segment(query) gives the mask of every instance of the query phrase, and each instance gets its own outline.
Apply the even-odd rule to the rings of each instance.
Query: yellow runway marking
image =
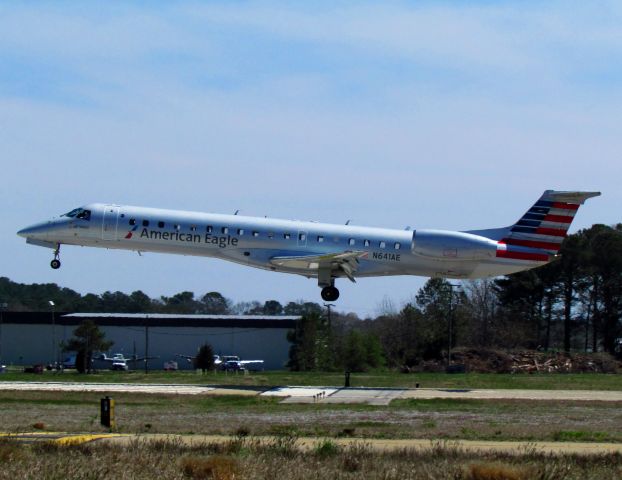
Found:
[[[8,439],[22,443],[47,442],[62,445],[77,445],[101,439],[107,439],[126,436],[121,434],[93,434],[87,433],[83,434],[56,432],[26,432],[18,433],[0,432],[0,438]]]

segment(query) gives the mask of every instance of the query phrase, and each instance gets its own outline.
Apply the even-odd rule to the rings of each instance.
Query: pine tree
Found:
[[[114,342],[105,340],[105,335],[93,321],[89,320],[85,320],[82,324],[77,327],[73,332],[74,337],[69,340],[64,347],[64,351],[73,351],[77,352],[76,365],[78,372],[83,373],[91,373],[91,364],[93,356],[93,352],[104,352],[110,349]]]

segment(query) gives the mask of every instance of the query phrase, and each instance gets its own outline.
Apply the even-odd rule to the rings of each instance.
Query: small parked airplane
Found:
[[[135,369],[136,362],[143,362],[146,360],[158,359],[160,357],[141,357],[134,355],[128,358],[123,355],[123,353],[117,353],[110,357],[109,357],[104,353],[93,359],[109,363],[111,367],[111,370],[122,370],[126,371],[129,369],[128,362],[132,362]]]
[[[514,224],[508,227],[483,230],[457,231],[410,229],[400,230],[344,225],[240,216],[179,211],[96,203],[77,208],[57,218],[33,225],[18,232],[28,243],[54,249],[53,269],[60,268],[59,252],[61,244],[213,257],[267,270],[297,274],[317,279],[324,301],[335,301],[340,296],[334,279],[344,277],[354,282],[356,277],[408,275],[462,279],[471,279],[510,274],[546,264],[554,258],[580,205],[601,192],[559,191],[547,190],[533,206]]]

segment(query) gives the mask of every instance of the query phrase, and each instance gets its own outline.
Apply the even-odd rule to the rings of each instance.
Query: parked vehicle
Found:
[[[164,363],[163,367],[165,371],[177,371],[178,369],[178,363],[175,361],[171,360],[171,361],[164,362]]]

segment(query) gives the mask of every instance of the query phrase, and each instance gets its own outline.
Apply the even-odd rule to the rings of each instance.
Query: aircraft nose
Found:
[[[44,223],[38,223],[22,229],[17,232],[17,236],[18,235],[24,238],[29,238],[40,239],[44,238],[47,233],[48,229],[48,223],[46,222]]]

